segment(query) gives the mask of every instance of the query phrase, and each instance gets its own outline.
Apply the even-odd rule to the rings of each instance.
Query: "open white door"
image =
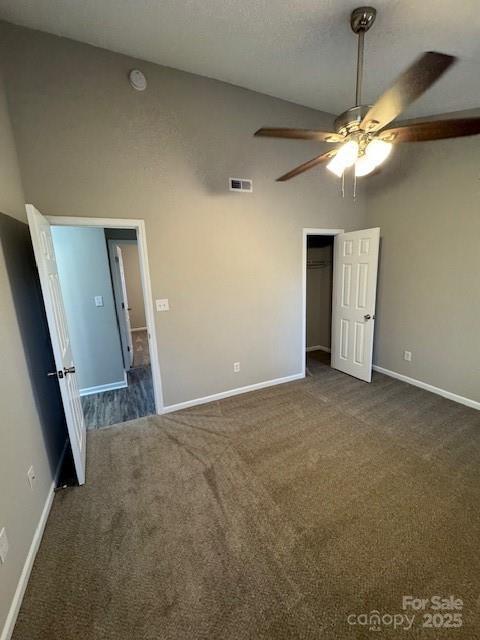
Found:
[[[108,241],[109,260],[110,264],[116,313],[119,326],[119,331],[122,348],[123,359],[125,370],[128,371],[133,365],[133,356],[134,356],[132,335],[131,331],[130,310],[128,299],[125,276],[122,251],[116,240],[110,239]]]
[[[125,332],[128,348],[128,363],[130,368],[133,364],[133,344],[131,331],[130,310],[127,291],[122,251],[118,244],[115,248],[116,255],[115,256],[115,260],[118,266],[122,295],[122,300],[121,304],[122,308],[122,313],[124,317]]]
[[[26,207],[32,240],[41,286],[54,355],[56,368],[55,375],[58,377],[77,477],[80,485],[85,483],[86,441],[86,430],[73,358],[69,333],[58,274],[49,221],[37,211],[34,206],[29,204]],[[45,372],[46,376],[52,373]]]
[[[331,366],[337,369],[367,382],[371,380],[374,328],[380,228],[364,230],[335,235],[332,311],[332,341]]]

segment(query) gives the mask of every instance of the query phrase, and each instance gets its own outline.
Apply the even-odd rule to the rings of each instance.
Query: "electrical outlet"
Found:
[[[240,370],[240,362],[235,362],[233,365],[233,369],[235,373],[238,373]]]
[[[167,299],[157,299],[156,302],[156,309],[158,312],[165,311],[169,311],[169,300]]]
[[[95,301],[95,306],[99,307],[103,307],[104,305],[103,296],[99,295],[97,297],[96,295],[94,299]]]
[[[32,466],[28,469],[27,474],[28,481],[29,483],[31,488],[33,489],[36,479],[35,471],[33,466]]]
[[[412,353],[409,351],[405,350],[403,356],[405,361],[410,362],[411,362],[412,358]]]
[[[5,528],[0,529],[0,561],[2,564],[5,563],[9,548],[8,541]]]

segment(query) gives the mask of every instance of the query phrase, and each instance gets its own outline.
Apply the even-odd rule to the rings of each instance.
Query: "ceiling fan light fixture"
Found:
[[[283,182],[325,163],[329,171],[342,179],[345,169],[355,164],[355,173],[358,177],[367,175],[387,159],[392,150],[392,143],[419,142],[480,135],[480,118],[449,118],[444,119],[430,118],[424,122],[405,123],[401,126],[391,125],[410,105],[432,87],[457,60],[455,56],[433,51],[425,51],[398,77],[373,105],[362,104],[365,35],[374,23],[376,15],[375,7],[362,6],[353,10],[350,17],[350,27],[358,37],[355,94],[355,105],[339,115],[334,122],[335,132],[315,129],[277,128],[262,127],[254,135],[291,139],[306,140],[341,144],[338,148],[325,152],[302,164],[277,179]]]
[[[375,163],[365,155],[360,156],[355,163],[355,177],[361,177],[370,174],[376,167]]]
[[[326,166],[327,170],[328,170],[332,173],[338,177],[342,176],[345,169],[345,166],[334,157]]]
[[[329,163],[327,165],[327,169],[333,173],[338,177],[341,177],[346,168],[351,167],[355,162],[358,156],[359,144],[354,140],[350,140],[341,146],[339,150]]]
[[[374,139],[370,141],[365,150],[365,154],[366,158],[376,166],[380,165],[382,163],[387,159],[391,152],[393,147],[392,143],[382,140],[378,139]]]

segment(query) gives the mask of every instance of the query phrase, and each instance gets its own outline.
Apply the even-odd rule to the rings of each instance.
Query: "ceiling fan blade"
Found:
[[[400,75],[394,83],[369,110],[360,125],[364,130],[373,132],[384,128],[421,95],[433,85],[456,60],[456,57],[436,52],[425,52],[405,71]]]
[[[288,128],[268,128],[264,127],[256,131],[254,135],[257,136],[272,137],[288,139],[294,139],[313,140],[325,142],[340,142],[344,139],[342,136],[333,132],[327,132],[319,130],[298,129]]]
[[[468,136],[480,134],[480,117],[476,118],[469,118],[438,120],[416,123],[385,130],[381,132],[379,137],[384,140],[395,143],[427,141]]]
[[[293,169],[287,173],[278,178],[277,177],[277,181],[286,181],[310,169],[331,159],[336,153],[338,149],[335,149],[320,155],[304,163]]]

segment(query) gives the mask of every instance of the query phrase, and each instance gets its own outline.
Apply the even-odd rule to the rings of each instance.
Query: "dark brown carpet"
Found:
[[[373,638],[480,638],[480,547],[480,413],[376,373],[370,386],[333,370],[313,357],[308,364],[313,375],[305,380],[259,391],[161,417],[152,417],[88,434],[88,485],[58,492],[17,624],[13,640],[253,640]],[[452,595],[463,600],[463,626],[458,629],[422,628],[423,616],[417,612],[411,631],[392,630],[386,622],[376,633],[364,625],[349,626],[346,616],[379,610],[381,614],[402,614],[402,595],[424,597]]]

